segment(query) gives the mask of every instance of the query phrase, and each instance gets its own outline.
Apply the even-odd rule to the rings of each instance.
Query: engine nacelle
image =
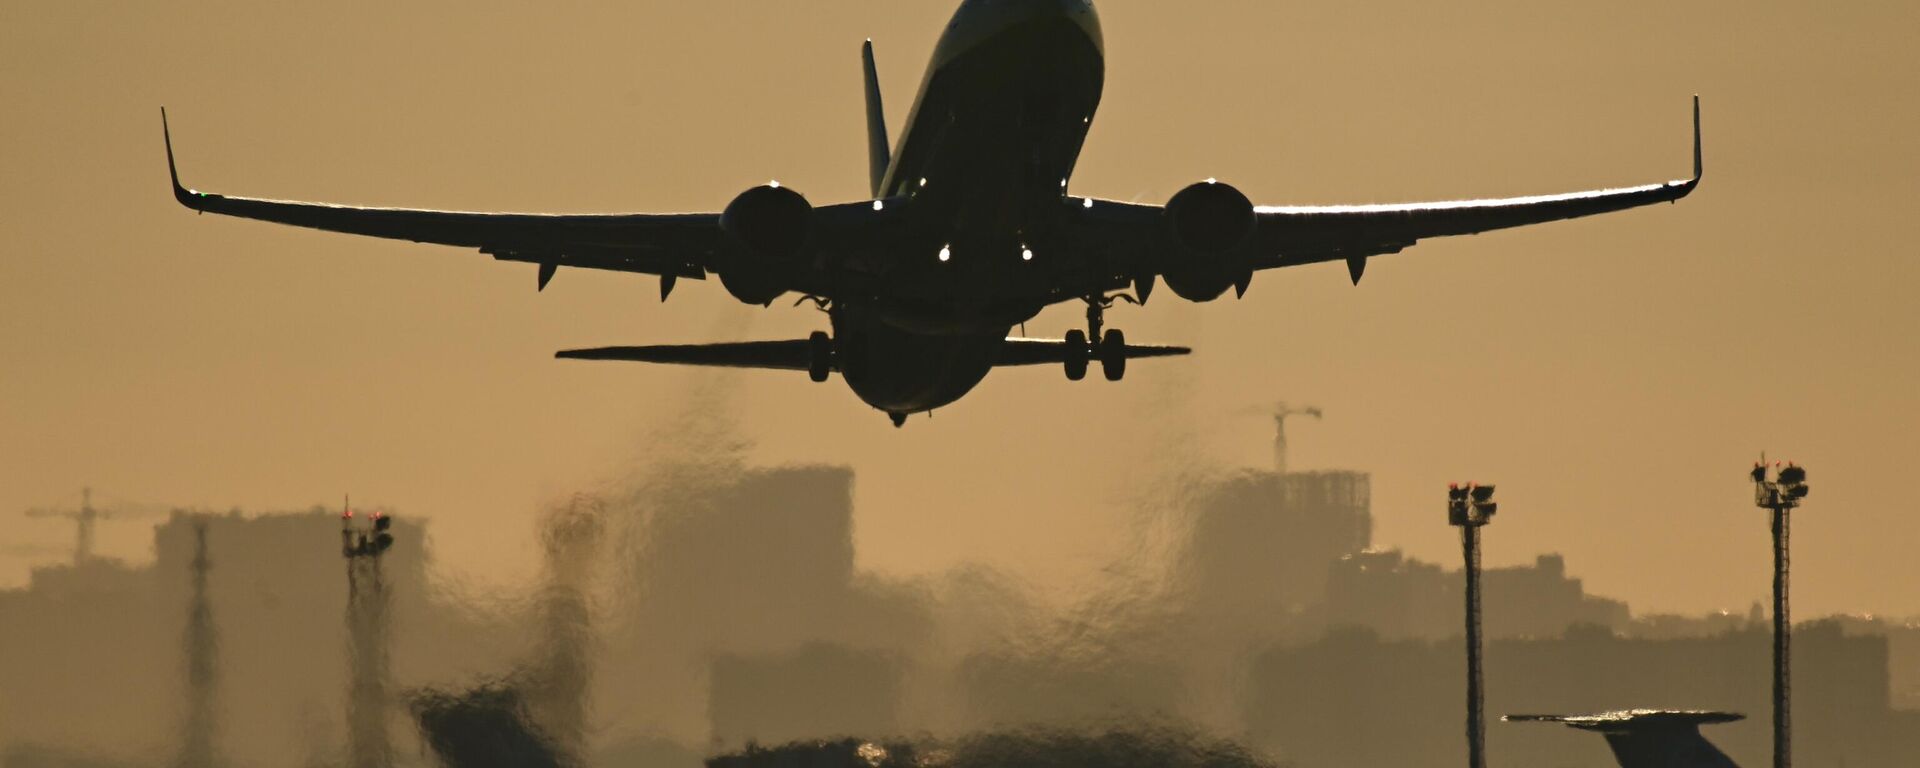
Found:
[[[743,303],[767,305],[786,290],[793,272],[797,267],[809,233],[812,207],[801,194],[776,183],[749,189],[734,198],[723,211],[720,223],[727,244],[717,256],[715,269],[728,292]]]
[[[1162,270],[1167,286],[1184,299],[1197,302],[1212,301],[1242,278],[1245,269],[1239,247],[1253,235],[1257,220],[1251,200],[1231,185],[1210,180],[1188,186],[1173,196],[1165,206],[1165,212],[1177,249]]]

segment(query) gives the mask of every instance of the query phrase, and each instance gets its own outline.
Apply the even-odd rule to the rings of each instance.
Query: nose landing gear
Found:
[[[1090,360],[1098,360],[1104,377],[1107,381],[1120,381],[1124,376],[1127,362],[1125,334],[1118,329],[1102,332],[1105,311],[1118,299],[1139,306],[1139,301],[1128,293],[1110,295],[1093,294],[1086,297],[1088,330],[1084,332],[1077,329],[1068,331],[1064,337],[1067,347],[1064,368],[1068,380],[1079,381],[1085,377]]]

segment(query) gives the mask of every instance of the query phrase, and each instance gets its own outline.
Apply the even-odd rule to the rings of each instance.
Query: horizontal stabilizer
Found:
[[[564,350],[554,356],[561,359],[606,360],[704,366],[809,371],[812,352],[810,342],[804,339],[785,341],[763,341],[682,345],[620,346]],[[1069,344],[1065,340],[1008,338],[1003,345],[995,366],[1061,364],[1068,358]],[[1125,345],[1125,356],[1130,359],[1190,354],[1190,348],[1174,346]],[[832,370],[840,370],[836,363]]]
[[[626,346],[592,348],[560,351],[554,356],[561,359],[612,360],[670,364],[807,371],[811,357],[809,340],[801,339],[788,341],[767,341],[682,345]]]
[[[1008,338],[1003,345],[996,365],[1001,366],[1056,364],[1065,362],[1070,351],[1069,343],[1063,340],[1020,338]],[[1183,355],[1191,354],[1191,348],[1176,346],[1148,345],[1135,345],[1129,344],[1124,347],[1126,358],[1131,359]]]

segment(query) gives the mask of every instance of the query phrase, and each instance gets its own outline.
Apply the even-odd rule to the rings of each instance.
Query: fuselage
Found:
[[[869,405],[896,414],[926,411],[957,400],[985,377],[1007,332],[1059,297],[1049,293],[1058,264],[1047,259],[1047,243],[1104,86],[1104,48],[1098,18],[1090,0],[965,0],[940,39],[881,186],[881,197],[910,200],[908,208],[927,242],[888,257],[885,295],[870,302],[843,302],[834,309],[835,353],[848,384]]]

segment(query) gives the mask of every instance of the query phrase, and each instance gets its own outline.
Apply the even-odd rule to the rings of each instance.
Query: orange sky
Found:
[[[70,526],[17,516],[24,507],[72,502],[87,482],[127,499],[256,508],[330,503],[343,493],[431,519],[438,562],[463,577],[511,585],[535,572],[529,522],[541,504],[625,474],[657,450],[648,432],[717,388],[758,462],[841,462],[857,468],[857,542],[866,568],[913,574],[980,559],[1065,590],[1092,582],[1146,524],[1135,500],[1191,464],[1264,465],[1271,422],[1250,408],[1282,398],[1328,411],[1295,431],[1296,467],[1372,470],[1377,542],[1451,564],[1458,554],[1440,507],[1447,480],[1499,481],[1503,513],[1486,540],[1492,565],[1559,550],[1593,591],[1630,600],[1637,610],[1743,609],[1767,590],[1765,527],[1741,474],[1761,448],[1811,465],[1815,491],[1795,530],[1796,610],[1920,613],[1920,517],[1911,513],[1920,366],[1907,219],[1920,183],[1920,57],[1910,40],[1919,10],[1907,3],[1429,3],[1105,2],[1108,84],[1073,191],[1160,202],[1189,182],[1216,175],[1263,203],[1335,203],[1528,194],[1658,181],[1686,174],[1688,95],[1704,97],[1708,174],[1699,193],[1678,205],[1423,245],[1375,262],[1357,290],[1337,263],[1261,274],[1246,300],[1186,306],[1170,293],[1108,317],[1137,341],[1194,345],[1194,358],[1136,364],[1125,383],[1068,382],[1054,369],[997,371],[966,400],[897,431],[842,387],[775,372],[717,373],[549,360],[559,347],[795,337],[824,325],[811,309],[741,307],[714,284],[687,283],[662,307],[651,278],[568,270],[536,295],[533,270],[457,249],[362,239],[186,213],[167,196],[156,107],[169,106],[185,181],[210,191],[366,204],[537,211],[717,210],[739,190],[775,177],[821,202],[862,198],[866,181],[857,44],[873,36],[895,135],[951,3],[633,3],[539,8],[503,3],[430,3],[363,11],[221,3],[10,2],[0,9],[0,209],[8,244],[0,280],[0,544],[68,546]],[[107,554],[145,558],[146,523],[109,523],[100,535]],[[17,585],[45,555],[0,554],[0,585]],[[1053,335],[1079,324],[1079,307],[1056,307],[1028,330]]]

